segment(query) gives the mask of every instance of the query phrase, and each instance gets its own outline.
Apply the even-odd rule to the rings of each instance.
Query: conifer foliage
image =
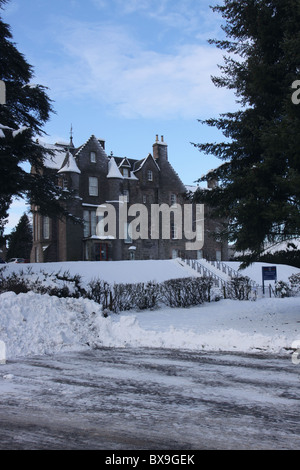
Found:
[[[51,99],[47,96],[46,88],[40,85],[32,83],[34,75],[32,66],[28,64],[24,56],[18,50],[12,40],[12,36],[9,25],[3,22],[0,16],[0,80],[5,83],[6,93],[6,104],[0,104],[0,235],[3,229],[8,210],[14,196],[24,198],[34,204],[38,205],[41,213],[48,215],[64,215],[64,210],[61,201],[64,193],[57,187],[56,182],[43,172],[45,158],[50,152],[43,146],[39,144],[37,138],[44,135],[43,126],[48,120],[53,111]],[[0,0],[0,14],[6,4],[8,0]],[[34,173],[29,172],[31,165],[38,170]]]
[[[20,219],[15,229],[11,233],[8,238],[8,244],[7,259],[15,258],[19,258],[30,259],[30,254],[32,246],[32,230],[28,216],[25,212]]]
[[[196,198],[213,207],[213,214],[229,220],[229,225],[224,230],[224,234],[235,243],[238,251],[248,250],[251,254],[245,263],[258,259],[266,242],[283,240],[299,236],[300,232],[300,108],[292,102],[292,85],[300,76],[300,0],[248,0],[238,1],[224,0],[224,4],[213,7],[213,11],[222,15],[225,22],[223,29],[226,35],[224,40],[209,40],[210,43],[227,52],[223,65],[219,66],[222,73],[220,77],[213,77],[213,81],[216,86],[235,90],[239,111],[224,114],[201,123],[221,130],[225,137],[224,142],[194,144],[201,152],[218,157],[222,162],[220,166],[203,177],[199,181],[219,180],[219,185],[210,191],[198,190]]]

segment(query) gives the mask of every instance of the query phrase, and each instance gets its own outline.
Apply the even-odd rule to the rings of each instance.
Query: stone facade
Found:
[[[33,217],[33,245],[30,262],[45,262],[89,260],[93,261],[143,259],[168,259],[180,256],[195,258],[219,259],[226,260],[228,255],[227,243],[216,242],[210,235],[216,228],[216,223],[205,216],[204,227],[204,244],[201,250],[186,251],[186,238],[177,235],[177,228],[171,210],[170,229],[169,236],[162,236],[161,231],[156,238],[151,231],[151,208],[164,205],[183,208],[185,204],[190,204],[186,197],[187,189],[169,162],[167,144],[156,136],[152,154],[141,160],[112,156],[108,156],[105,151],[105,142],[92,135],[86,143],[76,149],[71,140],[70,144],[57,144],[50,146],[55,155],[45,163],[45,172],[56,172],[58,184],[68,191],[72,190],[74,194],[73,200],[66,205],[68,212],[83,220],[83,224],[74,224],[71,220],[50,219],[39,214],[38,207],[32,207]],[[113,207],[118,221],[121,216],[121,212],[127,209],[127,221],[129,225],[138,219],[141,213],[136,211],[137,204],[142,205],[148,215],[148,224],[139,229],[142,236],[132,238],[126,233],[127,227],[117,223],[114,236],[107,236],[98,230],[99,207]]]

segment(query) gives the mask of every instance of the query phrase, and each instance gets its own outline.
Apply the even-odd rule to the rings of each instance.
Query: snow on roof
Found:
[[[107,178],[118,178],[123,179],[123,176],[120,171],[118,167],[114,158],[112,157],[109,162],[108,167],[108,171]]]
[[[134,172],[136,172],[140,170],[148,159],[149,158],[151,158],[157,167],[160,172],[160,168],[157,163],[153,157],[151,153],[149,153],[147,157],[140,161],[137,161],[136,164],[139,165],[138,167],[134,169]]]
[[[44,160],[44,164],[46,168],[59,170],[62,166],[65,158],[65,148],[59,147],[57,145],[53,144],[41,143],[40,145],[44,146],[47,150],[49,150],[54,154],[52,155],[47,155]]]
[[[60,173],[67,172],[71,172],[80,174],[81,172],[78,167],[76,162],[75,159],[72,154],[68,151],[66,155],[65,162],[64,160],[63,167],[57,172]]]
[[[185,187],[188,192],[192,192],[192,193],[196,192],[199,187],[198,186],[190,185],[185,185]]]
[[[130,172],[130,175],[126,177],[123,178],[126,179],[138,180],[138,179],[133,172]]]
[[[280,251],[287,251],[300,250],[300,239],[298,238],[294,238],[277,243],[266,248],[264,252],[266,254],[273,254]]]
[[[126,157],[119,157],[111,155],[111,157],[113,156],[119,169],[122,168],[129,168],[129,175],[127,176],[123,175],[124,180],[125,179],[138,180],[138,179],[133,172],[135,171],[136,163],[140,164],[145,160],[139,161],[134,159],[130,159]]]
[[[75,155],[75,156],[79,154],[90,141],[93,140],[96,144],[100,152],[103,156],[107,157],[107,155],[101,143],[100,139],[97,138],[93,135],[91,135],[87,141],[81,146],[80,147],[77,151]]]
[[[102,240],[114,240],[115,238],[115,237],[108,235],[99,236],[97,235],[93,235],[89,237],[89,239]]]
[[[70,146],[70,143],[63,141],[57,141],[55,145],[59,146],[68,147]]]
[[[128,157],[124,157],[120,164],[119,163],[119,168],[123,166],[123,167],[127,167],[131,168],[131,166],[127,158]]]
[[[134,163],[133,170],[135,172],[142,168],[143,164],[144,164],[146,159],[145,158],[141,160],[139,160]]]

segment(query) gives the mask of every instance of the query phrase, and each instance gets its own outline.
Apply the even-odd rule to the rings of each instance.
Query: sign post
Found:
[[[272,266],[266,267],[263,266],[262,268],[262,272],[263,290],[263,295],[265,292],[264,285],[264,281],[278,280],[277,279],[277,271],[276,266]]]

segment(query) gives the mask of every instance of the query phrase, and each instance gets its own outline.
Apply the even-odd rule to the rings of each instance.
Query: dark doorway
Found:
[[[95,249],[95,261],[107,261],[108,259],[108,245],[104,243],[97,243],[94,245]]]

